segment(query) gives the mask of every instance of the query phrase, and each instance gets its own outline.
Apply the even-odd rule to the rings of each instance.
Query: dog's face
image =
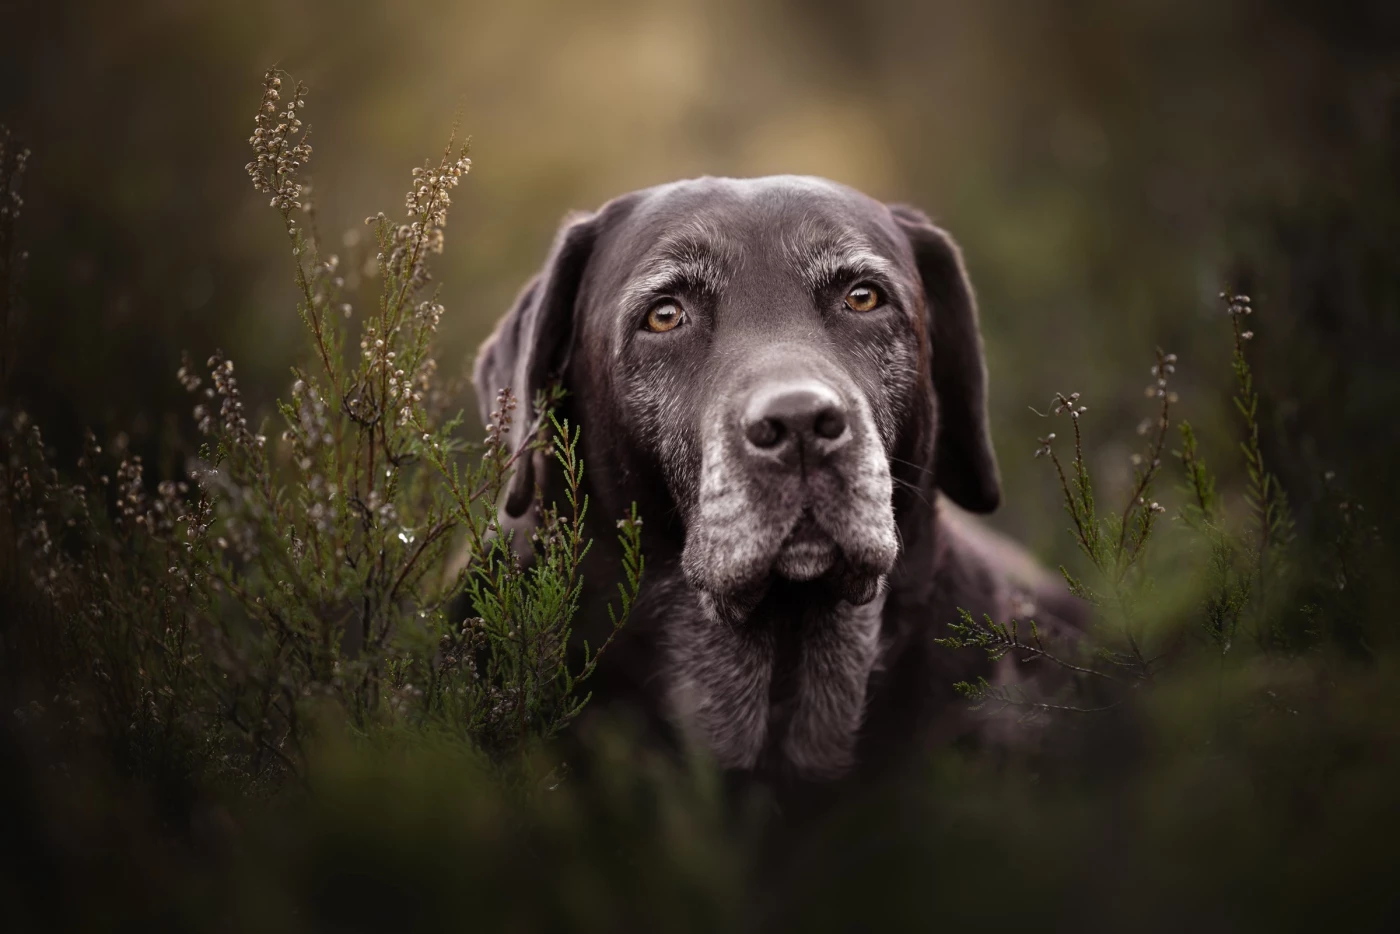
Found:
[[[802,685],[783,702],[786,732],[815,732],[826,753],[789,749],[787,758],[815,773],[836,771],[849,756],[878,642],[878,612],[856,610],[873,602],[900,554],[899,502],[931,500],[936,485],[973,510],[994,508],[998,487],[983,414],[985,385],[975,312],[956,248],[917,211],[893,209],[842,186],[814,178],[778,177],[752,180],[700,179],[633,193],[564,228],[551,261],[484,349],[476,379],[484,404],[504,385],[526,400],[554,374],[563,375],[584,431],[585,461],[604,509],[639,499],[672,521],[685,580],[703,607],[703,619],[675,624],[709,631],[672,633],[675,694],[692,711],[724,764],[751,766],[771,739],[777,612],[798,629],[797,667],[822,684]],[[507,511],[518,515],[528,504],[536,478],[528,466],[515,476]]]

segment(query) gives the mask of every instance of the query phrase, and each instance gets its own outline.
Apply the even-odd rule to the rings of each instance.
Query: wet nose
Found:
[[[763,456],[785,461],[799,457],[822,456],[842,446],[850,437],[846,409],[837,393],[823,383],[814,380],[765,386],[756,391],[745,406],[742,429],[752,451]]]

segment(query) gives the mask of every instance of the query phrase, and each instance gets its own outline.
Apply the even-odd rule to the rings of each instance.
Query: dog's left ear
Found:
[[[891,213],[909,240],[923,284],[932,379],[937,398],[938,418],[934,468],[936,485],[958,505],[972,512],[987,513],[995,510],[1001,500],[999,471],[991,442],[987,406],[987,373],[974,295],[956,243],[917,209],[903,205],[890,206]]]

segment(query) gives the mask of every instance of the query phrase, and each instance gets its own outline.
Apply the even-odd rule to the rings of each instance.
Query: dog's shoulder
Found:
[[[1072,596],[1062,575],[1046,568],[1023,545],[940,497],[937,520],[937,556],[934,570],[947,602],[962,600],[956,605],[980,616],[985,613],[998,622],[1033,619],[1051,635],[1064,628],[1067,636],[1082,628],[1088,611],[1083,602]]]
[[[954,684],[983,677],[996,682],[1007,677],[1008,658],[994,665],[982,651],[952,648],[940,643],[964,610],[980,621],[985,616],[999,623],[1034,620],[1040,633],[1049,639],[1077,640],[1087,619],[1087,607],[1071,595],[1062,577],[1044,567],[1025,547],[941,497],[930,528],[932,534],[905,554],[886,598],[885,654],[872,685],[863,749],[874,775],[913,748],[934,748],[967,736],[1005,740],[1006,736],[985,733],[989,720],[972,714]]]

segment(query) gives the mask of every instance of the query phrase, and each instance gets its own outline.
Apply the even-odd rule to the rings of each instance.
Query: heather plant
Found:
[[[1233,331],[1232,369],[1237,387],[1232,403],[1240,419],[1241,436],[1239,442],[1248,481],[1243,498],[1248,516],[1243,528],[1232,530],[1216,490],[1216,482],[1203,461],[1192,426],[1185,422],[1180,427],[1182,447],[1178,454],[1184,472],[1188,497],[1179,514],[1182,521],[1204,541],[1208,554],[1206,574],[1209,583],[1202,607],[1202,631],[1222,657],[1232,649],[1243,627],[1259,649],[1277,648],[1286,637],[1280,626],[1280,614],[1273,582],[1283,579],[1287,567],[1288,549],[1293,539],[1293,524],[1285,494],[1277,478],[1267,468],[1260,442],[1259,397],[1244,347],[1255,336],[1243,323],[1254,312],[1250,296],[1221,293]]]
[[[1033,620],[975,618],[964,609],[939,643],[951,648],[981,650],[994,662],[1006,658],[1056,669],[1065,677],[1029,682],[962,681],[955,686],[979,708],[1015,709],[1027,714],[1100,711],[1119,705],[1132,691],[1156,681],[1168,666],[1201,645],[1217,657],[1217,706],[1226,657],[1245,636],[1254,653],[1267,657],[1332,646],[1337,627],[1356,623],[1358,607],[1345,599],[1356,591],[1379,529],[1362,521],[1364,508],[1339,494],[1324,513],[1336,516],[1321,555],[1311,555],[1313,568],[1334,567],[1333,575],[1314,573],[1313,602],[1299,602],[1309,588],[1296,578],[1295,528],[1284,489],[1266,463],[1261,441],[1260,398],[1245,348],[1255,335],[1245,324],[1254,309],[1250,296],[1220,293],[1232,331],[1233,407],[1238,417],[1238,445],[1246,480],[1238,509],[1230,509],[1205,461],[1191,423],[1179,424],[1180,449],[1172,452],[1183,473],[1175,525],[1193,539],[1183,548],[1191,557],[1190,570],[1162,585],[1148,558],[1162,516],[1170,511],[1152,496],[1162,468],[1177,393],[1169,385],[1179,360],[1158,349],[1147,394],[1157,410],[1137,428],[1148,440],[1144,451],[1130,455],[1134,471],[1128,502],[1120,512],[1103,513],[1095,503],[1093,481],[1085,460],[1080,393],[1056,393],[1046,417],[1067,415],[1072,423],[1072,453],[1067,470],[1055,447],[1056,433],[1041,438],[1034,456],[1047,458],[1055,471],[1072,536],[1088,570],[1079,574],[1059,568],[1071,592],[1085,601],[1095,617],[1090,630],[1077,639],[1048,639]],[[1159,606],[1163,592],[1174,587],[1202,594],[1192,620],[1167,612],[1164,623],[1153,626],[1146,621],[1164,615]],[[1336,475],[1329,471],[1323,481],[1331,491]],[[1292,625],[1300,614],[1305,625]]]
[[[361,737],[446,736],[496,764],[515,767],[577,716],[589,698],[584,687],[607,645],[570,649],[589,540],[578,429],[553,418],[560,391],[542,393],[523,414],[508,390],[498,395],[483,442],[467,444],[432,355],[433,339],[445,310],[438,301],[429,261],[442,253],[451,193],[471,169],[466,147],[450,140],[440,157],[414,169],[401,224],[380,213],[367,219],[379,251],[361,265],[379,293],[362,304],[340,257],[323,249],[306,172],[312,153],[304,117],[306,87],[269,70],[250,142],[254,156],[246,168],[256,191],[267,196],[289,243],[300,314],[309,338],[309,360],[293,368],[290,398],[278,404],[279,431],[247,413],[233,361],[216,351],[201,370],[186,357],[177,378],[196,399],[194,420],[205,441],[180,478],[161,480],[152,496],[142,460],[119,442],[106,453],[91,435],[75,481],[54,468],[40,432],[22,412],[9,414],[3,440],[9,572],[29,577],[28,625],[13,636],[50,658],[75,715],[136,757],[182,748],[185,768],[211,767],[245,785],[274,789],[305,774],[308,745],[323,729],[342,726]],[[496,504],[517,458],[540,452],[558,460],[566,502],[541,506],[530,542],[498,529]],[[636,509],[617,522],[624,561],[611,633],[624,625],[644,573]]]
[[[1144,451],[1132,455],[1134,474],[1127,501],[1120,511],[1103,511],[1095,500],[1095,485],[1086,461],[1082,421],[1089,410],[1078,392],[1054,394],[1048,413],[1035,413],[1047,418],[1068,417],[1072,433],[1072,454],[1067,468],[1055,445],[1057,434],[1053,431],[1040,438],[1035,457],[1046,457],[1055,470],[1072,537],[1088,568],[1081,575],[1060,567],[1070,591],[1102,617],[1096,645],[1055,645],[1043,636],[1035,621],[976,619],[964,609],[939,643],[952,649],[981,649],[995,662],[1010,655],[1021,661],[1042,661],[1072,675],[1075,685],[1087,678],[1119,691],[1152,682],[1165,655],[1164,635],[1148,625],[1145,605],[1151,601],[1155,584],[1145,560],[1159,518],[1167,509],[1153,497],[1177,394],[1168,387],[1177,365],[1177,356],[1158,349],[1152,369],[1153,382],[1146,389],[1157,411],[1139,425],[1139,433],[1148,437]],[[981,678],[974,682],[958,682],[957,689],[980,706],[1012,707],[1028,713],[1098,709],[1037,696],[1021,683],[1000,684]]]

